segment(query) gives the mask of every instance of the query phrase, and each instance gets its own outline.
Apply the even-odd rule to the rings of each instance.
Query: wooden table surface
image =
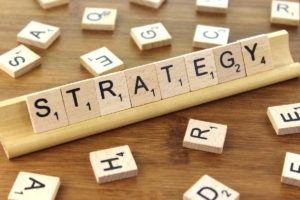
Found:
[[[51,148],[10,160],[6,158],[4,151],[0,150],[0,199],[6,199],[17,176],[20,171],[56,176],[61,177],[61,186],[55,199],[112,199],[182,199],[183,193],[205,174],[209,175],[240,193],[242,199],[300,199],[300,188],[283,184],[280,181],[286,151],[300,154],[300,134],[277,136],[266,114],[268,106],[272,106],[300,102],[299,78],[291,80],[177,112]],[[70,4],[44,11],[35,0],[10,1],[0,0],[0,55],[19,45],[16,38],[19,31],[32,20],[60,27],[62,36],[46,50],[29,47],[42,57],[42,65],[17,79],[12,78],[0,70],[0,101],[94,77],[78,62],[80,56],[95,49],[106,46],[124,62],[126,69],[200,50],[192,47],[195,29],[197,24],[217,26],[230,28],[230,42],[260,34],[286,29],[290,35],[290,49],[295,62],[300,62],[300,39],[299,28],[287,26],[270,24],[270,12],[271,0],[230,0],[228,15],[202,13],[196,12],[195,0],[169,0],[157,10],[133,4],[126,0],[70,0]],[[128,144],[139,168],[139,176],[100,185],[96,183],[89,159],[89,152]],[[189,118],[229,125],[223,153],[220,155],[182,148],[183,139]],[[130,28],[149,24],[161,21],[173,37],[173,45],[146,51],[140,51],[130,36]],[[81,31],[81,20],[85,7],[117,8],[118,12],[117,22],[115,32]]]

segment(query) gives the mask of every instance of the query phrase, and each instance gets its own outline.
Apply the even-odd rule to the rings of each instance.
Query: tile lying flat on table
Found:
[[[143,105],[149,103],[161,100],[161,94],[157,78],[156,69],[154,64],[151,64],[147,65],[128,69],[124,71],[126,77],[127,83],[128,88],[131,101],[132,107],[135,107]]]
[[[287,184],[300,187],[300,155],[298,154],[287,152],[286,155],[285,159],[282,173],[281,182]]]
[[[62,94],[67,115],[68,116],[69,124],[72,124],[87,120],[98,117],[100,117],[100,110],[95,87],[94,80],[92,79],[82,81],[66,85],[60,87]]]
[[[172,37],[171,36],[166,29],[161,23],[155,23],[157,24],[153,24],[134,28],[131,29],[131,36],[138,46],[140,50],[146,50],[160,47],[164,46],[171,45],[172,41]]]
[[[107,74],[113,72],[119,71],[124,69],[124,63],[115,55],[108,49],[105,47],[103,47],[96,50],[86,54],[80,57],[80,62],[89,72],[95,76],[97,76]]]
[[[271,23],[278,24],[283,24],[287,25],[298,26],[299,25],[300,5],[298,2],[280,1],[272,1],[271,21]]]
[[[220,13],[227,13],[228,11],[228,6],[229,0],[197,0],[196,4],[197,6],[197,11],[205,12]]]
[[[82,29],[87,30],[99,30],[112,31],[116,28],[115,27],[117,16],[117,11],[116,9],[102,8],[86,8],[84,12],[83,18],[82,21]]]
[[[42,200],[40,199],[47,200],[54,200],[60,186],[60,178],[56,177],[43,175],[24,172],[20,172],[12,188],[8,197],[8,200]]]
[[[118,180],[133,177],[138,175],[138,169],[136,165],[135,161],[131,153],[129,146],[125,145],[127,146],[122,146],[114,148],[92,152],[90,154],[90,160],[95,176],[96,180],[99,184]]]
[[[201,179],[192,186],[188,191],[184,193],[183,198],[183,200],[239,200],[240,196],[241,195],[237,192],[226,186],[214,179],[207,175],[204,175]]]
[[[230,29],[226,28],[209,26],[201,25],[197,25],[194,37],[193,46],[199,48],[209,48],[224,45],[226,45],[228,42],[229,35]]]
[[[63,101],[60,88],[55,88],[47,90],[27,95],[26,97],[26,101],[30,116],[31,122],[33,126],[34,133],[40,133],[54,129],[69,125],[68,120]]]
[[[17,38],[18,42],[34,46],[39,48],[46,49],[60,36],[60,29],[57,27],[33,21],[32,21],[18,34]]]
[[[26,47],[22,45],[19,46],[0,56],[0,69],[1,69],[14,78],[16,78],[20,76],[41,64],[41,57]]]
[[[187,72],[191,91],[194,91],[203,88],[218,84],[218,77],[215,64],[213,52],[211,49],[206,49],[208,50],[199,51],[184,55]]]
[[[158,9],[165,1],[166,0],[130,0],[130,2],[145,6]]]
[[[66,4],[70,3],[69,2],[69,0],[38,0],[38,1],[42,7],[43,9],[47,9],[55,7]]]

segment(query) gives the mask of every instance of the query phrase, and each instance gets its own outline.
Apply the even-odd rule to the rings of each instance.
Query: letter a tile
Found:
[[[60,179],[57,177],[43,175],[24,172],[20,172],[16,180],[8,197],[8,200],[54,200],[58,191],[60,184]]]
[[[34,46],[39,48],[46,49],[60,36],[60,29],[57,27],[44,24],[38,22],[32,21],[18,34],[17,38],[18,42]]]
[[[127,146],[122,146],[114,148],[92,152],[90,154],[90,160],[96,179],[99,184],[113,181],[127,178],[137,176],[138,174],[138,169],[136,165],[135,161],[131,153],[129,146],[125,145]]]
[[[67,115],[68,116],[69,124],[72,124],[87,120],[98,117],[100,117],[100,110],[98,101],[96,93],[95,86],[93,79],[90,79],[82,81],[66,85],[60,87],[62,94]]]
[[[218,124],[201,121],[198,120],[190,119],[185,135],[183,143],[183,147],[214,153],[220,154],[222,153],[226,135],[227,130],[227,126],[225,125]]]
[[[239,200],[240,196],[241,195],[237,192],[226,186],[214,179],[207,175],[204,175],[201,179],[192,186],[188,191],[184,193],[183,198],[185,200]]]
[[[267,114],[274,128],[277,135],[284,135],[289,134],[300,133],[300,104],[298,103],[296,104],[285,105],[270,107],[268,109]]]
[[[300,187],[300,155],[288,152],[287,151],[285,159],[282,173],[281,182],[287,184]]]
[[[272,4],[271,19],[271,23],[278,24],[283,24],[287,25],[298,26],[299,24],[300,6],[299,2],[279,1],[272,0]]]
[[[48,131],[54,129],[69,125],[62,97],[60,88],[54,88],[47,90],[43,91],[32,94],[26,96],[26,101],[34,131],[36,133],[40,133]]]

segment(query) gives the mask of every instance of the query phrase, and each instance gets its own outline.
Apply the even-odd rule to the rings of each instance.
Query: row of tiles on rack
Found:
[[[140,106],[157,101],[204,88],[252,75],[268,70],[273,69],[272,56],[269,41],[267,35],[260,35],[216,48],[203,50],[138,67],[125,70],[70,84],[25,96],[33,127],[35,133],[39,133],[69,125],[94,118],[106,115],[134,107]],[[106,54],[97,55],[111,61]]]

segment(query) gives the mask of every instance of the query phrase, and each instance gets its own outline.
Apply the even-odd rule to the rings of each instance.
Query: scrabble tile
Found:
[[[113,72],[120,71],[124,69],[124,63],[108,49],[105,46],[101,48],[81,56],[80,61],[80,62],[89,72],[95,76],[97,76],[107,74]]]
[[[102,8],[86,8],[84,12],[83,18],[82,21],[82,29],[87,30],[99,30],[112,31],[116,28],[115,27],[117,15],[117,11],[116,9]]]
[[[131,36],[138,46],[140,50],[146,50],[160,47],[164,46],[171,45],[172,41],[172,37],[161,23],[155,23],[157,24],[153,24],[134,28],[131,29]]]
[[[48,25],[33,21],[32,21],[18,34],[17,39],[18,42],[44,49],[47,49],[60,35],[60,29],[57,27]]]
[[[272,1],[271,21],[271,23],[278,24],[283,24],[287,25],[298,26],[299,24],[299,17],[300,7],[298,2],[278,1]]]
[[[16,78],[22,75],[41,64],[41,57],[26,47],[22,45],[19,46],[0,56],[0,69],[1,69],[14,78]]]
[[[198,25],[196,29],[196,30],[194,38],[193,46],[199,48],[209,48],[224,45],[225,45],[229,42],[228,41],[230,29],[226,28],[209,26],[202,25]]]
[[[61,93],[60,88],[55,88],[47,90],[27,95],[26,97],[26,101],[34,131],[36,133],[40,133],[65,126],[69,125],[65,109],[64,104]]]
[[[134,159],[131,153],[129,146],[125,145],[127,146],[122,146],[114,148],[92,152],[90,154],[90,160],[96,179],[99,184],[118,180],[133,177],[138,175],[138,170]]]
[[[191,119],[190,119],[185,135],[183,143],[183,147],[214,153],[220,154],[222,153],[226,135],[227,131],[227,126],[225,125],[218,124],[202,121]]]
[[[125,70],[124,72],[126,77],[127,83],[128,88],[131,101],[132,107],[135,107],[143,105],[149,103],[161,100],[161,95],[156,72],[155,66],[154,64],[151,64],[143,66]]]
[[[190,89],[188,80],[187,75],[186,68],[183,56],[173,58],[169,59],[158,62],[155,63],[157,76],[158,76],[159,85],[162,97],[162,99],[165,99],[174,96],[190,92]]]
[[[38,1],[43,9],[48,9],[62,5],[70,3],[69,2],[69,0],[38,0]]]
[[[67,115],[69,122],[69,124],[72,124],[87,120],[98,117],[100,117],[100,110],[95,87],[94,80],[92,79],[82,81],[66,85],[60,87],[62,94]]]
[[[268,109],[267,114],[274,128],[277,135],[284,135],[289,134],[300,133],[300,102],[296,104],[285,105],[270,107]]]
[[[217,47],[213,49],[216,67],[218,75],[219,83],[222,83],[241,78],[246,76],[245,68],[243,58],[241,47],[240,43],[232,43],[225,46]]]
[[[165,1],[166,0],[130,0],[130,2],[145,6],[158,9]]]
[[[100,108],[101,115],[105,115],[123,110],[130,108],[131,108],[131,105],[129,96],[128,91],[127,84],[124,72],[117,72],[110,74],[94,78],[94,79],[98,101]]]
[[[213,52],[211,49],[206,49],[208,50],[199,51],[192,53],[184,55],[185,62],[191,91],[193,91],[210,86],[218,84],[218,77],[215,64]]]
[[[197,0],[196,6],[197,4],[197,10],[203,12],[221,13],[227,13],[228,9],[228,6],[229,0]]]
[[[60,185],[60,178],[56,177],[37,174],[24,172],[20,172],[12,188],[8,197],[8,200],[42,200],[40,199],[47,200],[51,200],[55,199],[57,193]]]
[[[184,193],[183,198],[185,200],[239,200],[240,196],[240,194],[232,189],[219,182],[211,177],[207,175],[204,175],[201,179],[192,186],[188,191]]]
[[[286,155],[285,159],[282,173],[281,182],[287,184],[300,187],[300,155],[298,154],[287,152]]]
[[[270,70],[274,68],[271,52],[269,41],[268,37],[265,35],[260,35],[260,36],[249,38],[251,39],[246,39],[241,41],[241,44],[244,61],[247,76],[253,75],[264,71]]]

